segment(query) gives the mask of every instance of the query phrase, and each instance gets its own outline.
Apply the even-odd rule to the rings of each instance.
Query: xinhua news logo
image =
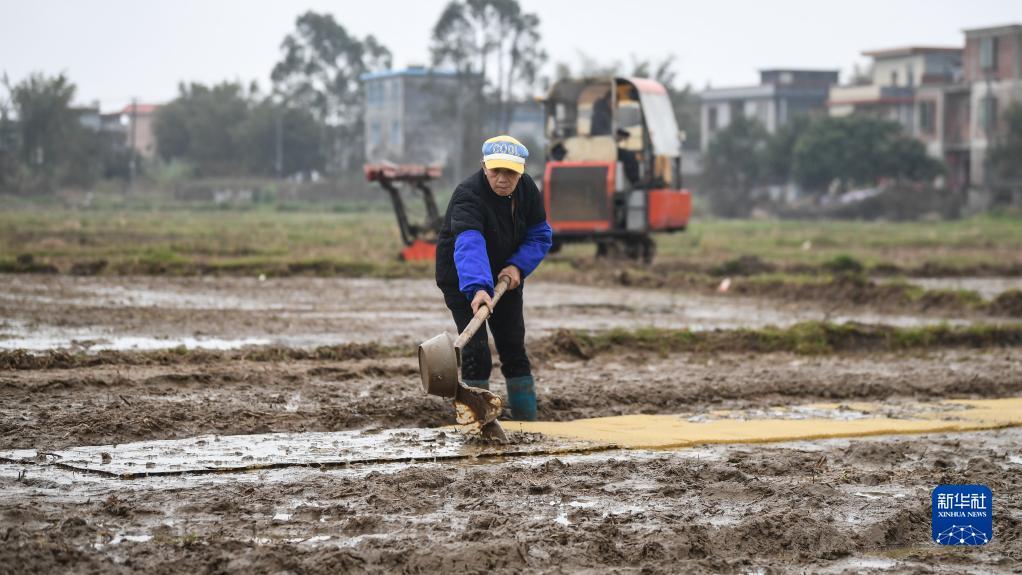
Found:
[[[932,538],[938,545],[984,545],[992,539],[992,492],[986,485],[938,485],[931,494],[932,512]]]

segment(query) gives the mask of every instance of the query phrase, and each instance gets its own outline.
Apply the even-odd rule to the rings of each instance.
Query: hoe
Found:
[[[507,438],[497,419],[504,405],[499,397],[487,390],[469,387],[459,381],[458,372],[461,365],[462,348],[470,340],[491,314],[491,308],[484,305],[479,308],[465,330],[455,340],[446,331],[422,343],[418,349],[420,372],[424,393],[453,399],[458,424],[468,426],[469,431],[481,433],[485,437],[507,443]],[[508,278],[501,278],[494,290],[492,303],[495,307],[510,284]]]

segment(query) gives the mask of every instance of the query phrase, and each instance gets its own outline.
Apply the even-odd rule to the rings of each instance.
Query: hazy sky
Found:
[[[428,63],[430,30],[447,0],[278,1],[257,0],[0,0],[0,70],[16,82],[32,71],[66,72],[78,86],[79,103],[99,100],[104,110],[116,109],[135,97],[144,102],[161,102],[174,98],[179,81],[257,80],[265,90],[283,37],[293,28],[295,16],[307,10],[328,11],[354,35],[374,34],[393,52],[396,66]],[[844,78],[863,50],[916,44],[956,46],[964,43],[961,29],[1022,22],[1022,0],[857,0],[851,3],[820,0],[731,1],[633,0],[624,1],[520,0],[525,10],[538,13],[549,59],[577,64],[580,51],[602,61],[675,55],[680,79],[697,87],[755,84],[759,68],[790,67],[842,69]]]

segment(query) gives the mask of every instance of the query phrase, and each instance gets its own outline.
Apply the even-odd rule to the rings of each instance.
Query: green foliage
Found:
[[[282,157],[281,175],[288,175],[323,170],[325,166],[324,148],[322,140],[323,131],[320,125],[308,111],[298,108],[278,106],[267,100],[254,104],[245,122],[238,129],[237,136],[241,145],[245,174],[274,176],[277,154],[277,130],[280,129]]]
[[[41,74],[32,74],[19,84],[12,86],[8,83],[7,88],[19,120],[21,145],[20,150],[22,163],[43,170],[57,166],[72,153],[71,146],[81,128],[77,116],[71,107],[76,87],[62,74],[49,79]]]
[[[862,262],[850,255],[846,254],[841,254],[828,261],[824,262],[823,267],[832,274],[839,275],[850,275],[857,276],[865,273],[866,267]]]
[[[0,189],[12,189],[21,168],[19,160],[19,142],[17,126],[11,117],[11,104],[8,99],[0,96]]]
[[[253,175],[274,175],[276,171],[277,131],[279,126],[283,156],[282,176],[324,169],[324,164],[321,127],[308,111],[276,105],[269,99],[260,100],[254,91],[247,91],[238,83],[224,83],[210,87],[194,83],[188,86],[181,85],[179,98],[160,108],[154,128],[161,157],[166,161],[179,166],[174,175],[179,176],[183,172],[202,177]]]
[[[708,190],[711,207],[715,214],[727,217],[746,216],[750,207],[749,197],[754,188],[763,184],[767,174],[766,150],[769,142],[769,135],[759,122],[743,117],[737,117],[727,127],[719,132],[711,143],[704,159],[704,184]]]
[[[929,348],[1015,346],[1022,345],[1022,328],[1014,325],[1000,326],[979,324],[962,327],[942,325],[906,328],[848,323],[844,324],[809,321],[782,328],[772,327],[692,332],[688,330],[644,328],[635,331],[619,329],[598,333],[563,330],[551,337],[544,347],[551,352],[572,355],[585,359],[619,348],[644,349],[664,354],[694,352],[746,352],[763,353],[786,352],[804,355],[856,352],[890,352]]]
[[[81,118],[88,114],[98,115],[98,110],[77,109],[72,106],[76,87],[64,74],[51,77],[36,73],[13,86],[5,76],[3,84],[8,95],[0,100],[0,183],[7,189],[31,193],[49,191],[58,186],[88,187],[100,177],[123,175],[130,155],[116,135],[85,127]]]
[[[240,84],[225,82],[211,87],[195,83],[179,86],[179,97],[161,108],[157,114],[154,129],[160,155],[167,160],[184,160],[193,165],[200,176],[216,176],[242,173],[242,148],[238,135],[239,126],[246,120],[249,112],[249,96]]]
[[[793,159],[796,144],[810,125],[810,119],[807,115],[801,114],[793,117],[772,136],[767,146],[765,159],[767,172],[774,181],[783,183],[791,180]]]
[[[825,117],[811,123],[795,144],[791,170],[793,176],[805,189],[823,191],[836,181],[844,188],[856,185],[876,185],[882,178],[904,179],[914,181],[928,181],[942,172],[941,164],[928,156],[923,145],[903,132],[897,123],[868,116],[853,115],[844,117]]]
[[[186,161],[182,159],[174,159],[166,162],[154,162],[152,166],[148,168],[147,172],[150,179],[160,188],[171,188],[186,181],[194,176],[194,168]]]
[[[754,255],[744,255],[728,260],[719,265],[711,267],[710,273],[715,276],[747,276],[768,273],[774,270],[774,266],[770,265]]]

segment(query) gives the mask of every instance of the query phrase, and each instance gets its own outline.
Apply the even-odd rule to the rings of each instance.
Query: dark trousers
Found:
[[[507,378],[531,375],[531,366],[525,350],[525,329],[523,313],[523,288],[506,291],[495,307],[492,315],[487,322],[493,334],[494,340],[501,362],[501,372]],[[488,343],[487,325],[483,324],[462,351],[462,380],[488,380],[492,370],[492,360]],[[444,296],[446,305],[451,311],[459,332],[465,329],[473,317],[470,302],[461,292],[449,293],[445,291]]]

